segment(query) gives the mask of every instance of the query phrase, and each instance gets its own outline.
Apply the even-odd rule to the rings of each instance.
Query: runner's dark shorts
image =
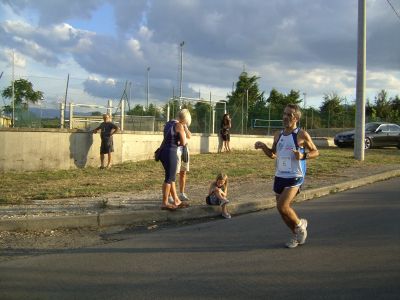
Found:
[[[300,191],[301,187],[304,182],[304,177],[286,178],[279,177],[275,177],[273,189],[274,192],[279,195],[280,194],[283,192],[284,188],[289,187],[299,187],[297,194],[301,192]]]
[[[113,143],[113,139],[111,138],[103,138],[101,141],[100,154],[107,154],[113,152],[114,152]]]

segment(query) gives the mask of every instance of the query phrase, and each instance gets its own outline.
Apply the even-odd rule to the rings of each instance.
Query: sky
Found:
[[[66,99],[74,103],[106,105],[108,99],[119,102],[125,89],[130,105],[147,105],[147,82],[149,82],[149,102],[160,106],[174,95],[179,95],[181,69],[182,65],[182,93],[184,97],[218,100],[225,99],[242,71],[259,77],[258,86],[267,96],[273,87],[284,94],[297,89],[308,106],[318,107],[322,104],[324,95],[335,93],[350,103],[356,99],[357,35],[358,1],[348,0],[125,0],[0,0],[0,75],[0,90],[9,85],[13,77],[31,80],[35,89],[44,91],[46,108],[55,107]],[[400,0],[367,0],[367,52],[366,97],[373,102],[376,95],[384,88],[391,98],[400,94]],[[8,104],[9,100],[3,99],[0,105]]]

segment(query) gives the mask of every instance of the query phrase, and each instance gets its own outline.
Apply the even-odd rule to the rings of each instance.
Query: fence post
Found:
[[[107,114],[111,117],[112,117],[112,100],[108,100],[107,110]]]
[[[212,125],[211,123],[212,127],[212,134],[216,133],[215,132],[215,123],[216,111],[216,107],[214,106],[212,106]]]
[[[167,116],[166,121],[168,122],[170,119],[170,105],[168,102],[167,107]]]
[[[72,129],[73,127],[73,102],[70,102],[69,105],[69,129]]]
[[[120,130],[123,131],[124,129],[124,115],[125,105],[125,101],[121,101],[121,105],[120,109],[121,107],[120,120]]]
[[[60,128],[64,128],[64,123],[65,109],[65,105],[64,103],[60,103]]]

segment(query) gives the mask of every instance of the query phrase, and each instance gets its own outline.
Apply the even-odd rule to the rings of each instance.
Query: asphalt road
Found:
[[[306,244],[295,249],[287,249],[282,246],[290,235],[275,209],[234,217],[230,220],[219,219],[185,226],[161,228],[150,233],[123,232],[114,236],[117,241],[97,247],[72,250],[57,250],[0,263],[0,299],[225,299],[400,299],[400,177],[390,180],[298,204],[296,208],[300,215],[309,219],[309,237]]]

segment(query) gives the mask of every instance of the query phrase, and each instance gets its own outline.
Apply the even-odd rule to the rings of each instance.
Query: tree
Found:
[[[136,105],[135,105],[133,109],[129,110],[127,113],[127,115],[130,115],[143,116],[145,112],[144,107],[143,105],[138,104]]]
[[[369,99],[367,99],[365,108],[367,120],[370,122],[371,121],[375,121],[376,119],[376,109],[373,104],[372,105]]]
[[[212,111],[211,107],[209,103],[201,102],[197,102],[194,107],[194,114],[192,114],[192,119],[197,123],[196,125],[198,126],[197,130],[204,133],[212,131],[210,130],[211,122],[211,118],[210,114]]]
[[[388,121],[390,116],[391,107],[390,102],[388,98],[387,92],[385,90],[381,90],[375,98],[375,100],[376,116],[381,119],[380,120],[384,121]]]
[[[159,118],[161,116],[161,112],[160,111],[154,104],[150,103],[146,111],[145,110],[145,115],[149,116],[153,116],[157,118]]]
[[[14,96],[15,101],[14,105],[21,108],[26,109],[28,108],[30,102],[35,103],[43,99],[43,91],[34,91],[32,83],[27,80],[23,79],[19,79],[14,81]],[[4,89],[1,93],[3,97],[8,99],[12,99],[13,93],[13,89],[12,84]]]
[[[249,77],[248,72],[242,72],[236,85],[236,89],[232,93],[227,95],[228,101],[228,109],[230,113],[232,118],[232,123],[234,127],[236,123],[236,130],[241,126],[242,120],[247,123],[247,127],[244,123],[243,125],[247,128],[250,124],[252,118],[253,119],[260,116],[260,112],[261,114],[263,109],[266,114],[266,103],[264,99],[264,93],[259,91],[257,80],[261,77],[253,76]]]
[[[341,104],[343,100],[343,99],[338,96],[337,93],[333,92],[330,94],[325,94],[324,96],[324,100],[321,106],[320,107],[320,111],[322,115],[327,121],[327,128],[336,127],[341,127],[343,122],[343,116],[344,110],[342,105]]]
[[[390,114],[390,118],[391,122],[400,123],[400,99],[398,95],[396,95],[395,98],[391,99],[390,104],[391,110]]]
[[[281,116],[285,107],[289,104],[299,104],[303,101],[300,99],[300,95],[299,91],[291,90],[288,95],[281,93],[275,89],[272,89],[268,98],[267,101],[274,108],[275,114],[277,114],[274,118],[281,117]]]

